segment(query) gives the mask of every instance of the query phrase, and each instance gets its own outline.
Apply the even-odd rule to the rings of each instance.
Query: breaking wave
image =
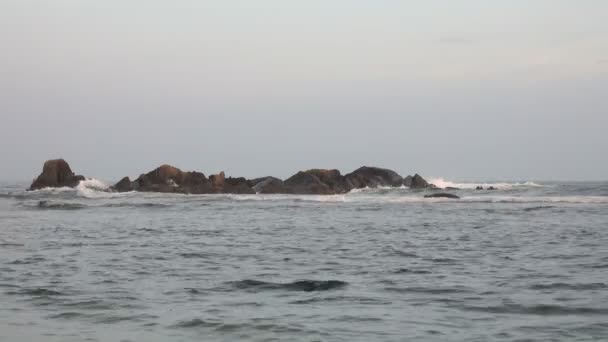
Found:
[[[443,179],[445,178],[437,177],[439,178],[430,178],[428,182],[435,185],[440,188],[476,189],[479,185],[485,188],[493,187],[502,190],[507,190],[515,188],[524,187],[543,187],[543,185],[531,181],[510,183],[508,182],[455,182]]]

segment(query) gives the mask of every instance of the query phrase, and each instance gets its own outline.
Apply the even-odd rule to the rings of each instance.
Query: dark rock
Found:
[[[345,176],[346,189],[350,190],[354,188],[366,188],[364,187],[375,188],[380,186],[395,187],[400,187],[404,181],[401,176],[392,170],[374,167],[364,166],[346,175]]]
[[[44,164],[42,172],[33,182],[28,190],[35,190],[50,187],[74,187],[78,185],[80,181],[85,180],[85,177],[80,175],[75,175],[66,161],[62,159],[47,160]]]
[[[112,187],[113,190],[119,192],[126,192],[133,191],[133,185],[129,177],[124,177]]]
[[[456,195],[447,193],[436,193],[434,194],[426,195],[423,197],[428,198],[446,198],[455,199],[459,199],[460,197]]]
[[[273,178],[275,177],[267,176],[265,177],[261,177],[252,179],[248,179],[247,181],[249,186],[253,188],[253,187],[259,183],[268,179],[269,178]]]
[[[485,189],[481,186],[477,186],[476,189],[477,190],[483,190]]]
[[[298,194],[335,194],[335,191],[328,185],[322,182],[317,176],[312,173],[308,172],[301,171],[284,181],[284,186],[287,193]]]
[[[411,188],[413,177],[410,175],[409,175],[403,179],[403,185],[406,187]]]
[[[260,178],[248,181],[255,193],[266,194],[281,193],[285,193],[286,191],[283,180],[273,177],[263,177],[265,178]]]
[[[209,176],[209,179],[211,183],[212,189],[213,187],[214,192],[222,192],[223,189],[225,184],[225,174],[222,170],[219,174]]]
[[[345,176],[342,176],[339,170],[335,169],[328,170],[324,169],[312,169],[305,172],[317,177],[319,180],[333,190],[333,193],[345,193],[353,189],[347,185]]]
[[[418,174],[416,174],[411,178],[411,183],[409,187],[412,189],[422,189],[432,187],[437,188],[433,185],[431,186],[425,179]]]
[[[496,187],[492,186],[491,186],[486,189],[488,190],[498,190]]]
[[[223,193],[240,194],[255,194],[255,192],[248,184],[247,180],[242,177],[234,178],[230,177],[225,179],[223,188],[221,192]]]
[[[113,186],[112,189],[119,192],[133,191],[150,192],[170,192],[194,194],[199,194],[212,193],[213,191],[210,181],[201,172],[184,172],[177,168],[166,164],[146,174],[142,174],[135,180],[131,182],[127,176]]]

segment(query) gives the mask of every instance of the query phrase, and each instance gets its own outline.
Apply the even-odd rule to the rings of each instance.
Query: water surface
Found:
[[[337,196],[233,195],[111,194],[95,190],[97,182],[89,181],[74,190],[63,189],[23,192],[24,184],[3,184],[0,194],[0,340],[15,341],[381,341],[587,341],[608,339],[608,183],[500,183],[498,191],[457,190],[461,200],[421,198],[430,192],[401,189],[368,189]]]

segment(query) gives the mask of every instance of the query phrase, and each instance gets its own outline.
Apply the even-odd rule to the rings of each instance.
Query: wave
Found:
[[[346,282],[335,280],[320,281],[312,280],[304,280],[287,283],[277,283],[246,279],[246,280],[232,282],[228,283],[233,288],[251,291],[268,290],[278,290],[301,291],[305,292],[324,291],[343,288],[348,284]]]
[[[494,306],[486,306],[482,307],[478,306],[466,306],[462,308],[466,311],[473,311],[500,314],[517,314],[540,315],[544,316],[553,315],[604,315],[608,314],[608,308],[580,307],[571,307],[555,305],[543,305],[545,304],[528,306],[513,304],[506,304],[508,305]]]
[[[531,285],[529,288],[533,290],[571,290],[575,291],[590,290],[600,290],[608,288],[608,285],[604,283],[579,283],[575,284],[561,283],[550,283],[548,284],[539,284]]]
[[[87,206],[82,204],[76,203],[68,203],[54,202],[48,201],[44,200],[46,201],[39,201],[36,208],[43,209],[65,210],[76,210],[83,209],[87,208]]]
[[[430,178],[428,182],[435,185],[440,188],[446,188],[471,189],[475,189],[479,186],[486,188],[493,187],[500,190],[507,190],[520,187],[543,187],[543,185],[531,181],[510,183],[508,182],[496,182],[492,183],[488,182],[456,182],[450,181],[440,177],[436,178]]]

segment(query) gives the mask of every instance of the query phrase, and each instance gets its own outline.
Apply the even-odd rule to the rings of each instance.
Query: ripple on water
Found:
[[[65,294],[58,291],[53,290],[44,288],[24,288],[26,289],[21,289],[17,291],[7,292],[7,294],[12,295],[17,295],[37,297],[63,296]]]
[[[550,283],[546,284],[536,284],[529,286],[529,289],[536,290],[572,290],[576,291],[589,290],[595,290],[604,289],[608,288],[608,285],[604,283],[581,283],[577,284],[559,283]]]
[[[301,333],[312,334],[317,334],[319,332],[307,330],[297,324],[292,324],[286,325],[274,323],[267,323],[263,322],[259,323],[242,322],[236,323],[232,323],[210,320],[205,320],[198,318],[180,321],[170,326],[172,329],[210,329],[214,331],[225,333],[235,332],[245,330],[245,331],[250,330],[263,331],[277,333],[292,333],[297,334]]]
[[[350,296],[331,296],[327,297],[316,297],[305,299],[298,300],[289,302],[292,304],[298,304],[303,305],[307,304],[328,303],[336,303],[372,305],[387,305],[392,303],[390,301],[373,298],[366,297]]]
[[[448,294],[469,293],[473,293],[472,289],[465,287],[407,287],[403,288],[395,287],[386,287],[385,289],[386,291],[403,293],[412,293],[435,294]]]
[[[230,282],[226,283],[232,288],[250,291],[277,290],[300,291],[308,292],[319,291],[325,291],[339,289],[346,287],[347,283],[342,281],[336,280],[319,281],[315,280],[303,280],[286,283],[277,283],[246,279],[246,280]]]
[[[514,314],[543,315],[547,316],[552,315],[604,315],[608,314],[608,308],[576,307],[572,306],[546,305],[542,304],[538,305],[527,306],[515,304],[506,304],[508,305],[492,306],[464,306],[460,308],[466,311],[473,311],[500,314]]]

